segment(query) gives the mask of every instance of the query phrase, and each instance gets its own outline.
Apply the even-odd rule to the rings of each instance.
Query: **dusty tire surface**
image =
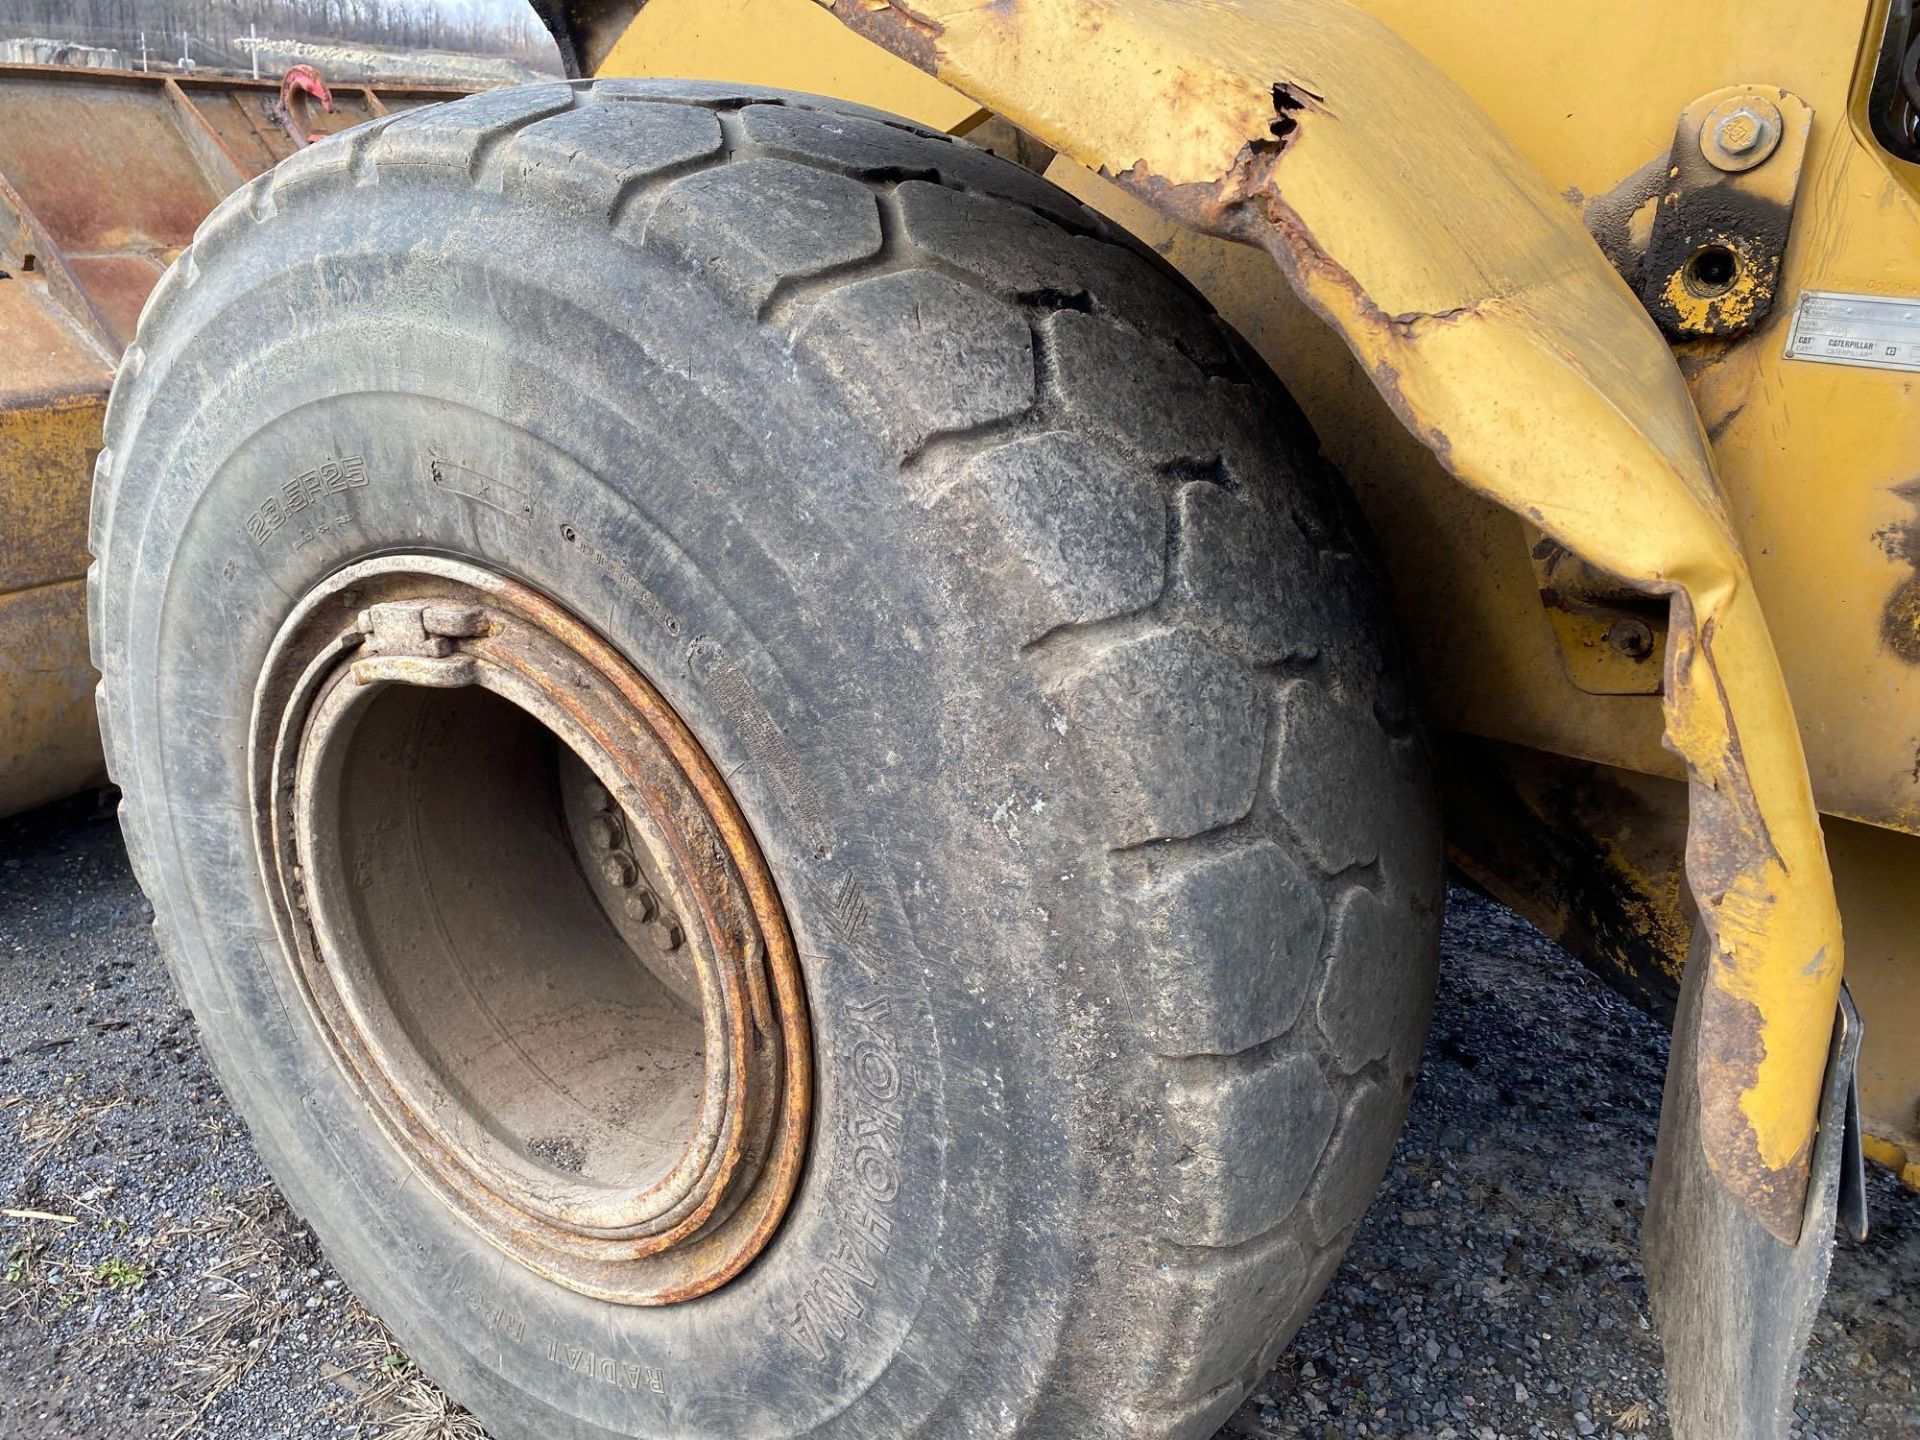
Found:
[[[354,1288],[496,1436],[1204,1436],[1228,1416],[1306,1315],[1366,1209],[1404,1112],[1430,1006],[1440,909],[1438,824],[1422,745],[1374,579],[1296,410],[1172,272],[1038,177],[958,142],[835,101],[690,84],[607,82],[507,90],[379,121],[302,153],[224,203],[154,294],[115,391],[94,496],[90,604],[103,726],[129,847],[171,966],[272,1172]],[[341,566],[395,550],[462,557],[516,576],[581,617],[657,686],[722,768],[778,883],[803,963],[818,1089],[804,1181],[772,1245],[739,1277],[703,1299],[659,1307],[613,1306],[558,1286],[496,1253],[419,1185],[336,1071],[278,951],[248,813],[247,740],[254,683],[281,618]]]

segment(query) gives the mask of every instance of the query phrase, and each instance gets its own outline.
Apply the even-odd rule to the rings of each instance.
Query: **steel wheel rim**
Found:
[[[382,557],[339,570],[303,600],[276,635],[256,690],[250,764],[261,865],[289,969],[339,1068],[430,1190],[499,1251],[570,1289],[623,1304],[663,1305],[708,1293],[742,1271],[773,1236],[798,1184],[812,1100],[810,1038],[797,955],[770,871],[716,766],[659,692],[601,638],[530,586],[463,561],[416,555]],[[488,842],[445,820],[473,810],[518,816],[550,789],[539,775],[506,778],[490,747],[535,753],[552,741],[556,809],[501,828],[497,843],[517,859],[490,877],[509,891],[544,876],[553,903],[515,907],[484,884]],[[521,922],[531,910],[563,917],[529,945],[462,943]],[[595,837],[577,888],[548,843],[556,823],[572,838]],[[534,1115],[563,1118],[583,1140],[531,1138]],[[638,884],[654,904],[611,909],[605,892]],[[656,908],[656,955],[636,937],[641,911]],[[609,946],[579,902],[591,895],[617,944]],[[697,1000],[698,1017],[674,1017],[673,997]],[[586,1032],[570,1041],[540,1005]],[[698,1067],[685,1055],[697,1030]]]

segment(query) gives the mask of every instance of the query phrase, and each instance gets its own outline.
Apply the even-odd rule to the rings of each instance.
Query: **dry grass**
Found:
[[[84,1131],[94,1127],[101,1118],[125,1105],[124,1096],[88,1102],[80,1101],[70,1092],[59,1097],[29,1105],[17,1124],[16,1133],[21,1144],[27,1148],[29,1164],[68,1145]],[[15,1097],[16,1104],[23,1097]]]
[[[47,1231],[58,1228],[39,1223],[28,1223],[23,1233],[11,1235],[0,1252],[0,1283],[5,1287],[0,1293],[0,1315],[19,1309],[36,1316],[42,1313],[54,1293],[45,1237]]]
[[[377,1440],[488,1440],[487,1434],[470,1414],[447,1398],[400,1350],[386,1326],[356,1305],[356,1314],[364,1320],[369,1335],[355,1347],[357,1362],[351,1373],[360,1390],[353,1407],[372,1428],[370,1434]]]
[[[207,1210],[191,1226],[194,1237],[214,1240],[218,1258],[201,1272],[189,1318],[164,1337],[175,1375],[165,1418],[165,1440],[179,1440],[195,1431],[209,1411],[271,1352],[283,1329],[300,1313],[303,1260],[291,1251],[278,1196],[271,1185],[260,1185]],[[342,1395],[315,1412],[360,1425],[367,1440],[488,1440],[477,1421],[445,1397],[404,1355],[384,1326],[355,1302],[349,1322],[365,1334],[352,1348],[354,1363],[330,1377],[342,1383]]]
[[[149,1256],[188,1240],[214,1260],[185,1279],[191,1296],[182,1319],[150,1340],[166,1352],[172,1376],[156,1415],[155,1440],[182,1440],[199,1431],[212,1409],[272,1352],[283,1331],[300,1312],[301,1274],[309,1260],[294,1251],[295,1238],[273,1187],[263,1183],[227,1200],[212,1191],[212,1203],[185,1223],[164,1216],[154,1236],[134,1243]],[[116,1188],[106,1183],[60,1199],[63,1214],[38,1209],[45,1201],[11,1207],[0,1232],[0,1314],[19,1309],[34,1317],[146,1285],[148,1266],[120,1254],[80,1264],[65,1248],[66,1235],[126,1233],[108,1210]],[[407,1360],[383,1325],[355,1304],[350,1321],[366,1337],[354,1345],[354,1364],[333,1377],[343,1383],[340,1398],[320,1407],[371,1440],[488,1440],[480,1425]],[[0,1096],[0,1104],[30,1165],[71,1145],[127,1104],[124,1096],[86,1097],[73,1086],[58,1097]],[[214,1152],[240,1134],[237,1124],[215,1120],[204,1140]]]
[[[189,1434],[213,1405],[260,1362],[298,1308],[288,1295],[288,1278],[296,1267],[282,1240],[266,1222],[278,1200],[271,1186],[261,1184],[204,1214],[193,1225],[194,1234],[217,1240],[221,1256],[198,1276],[198,1294],[186,1320],[170,1332],[167,1342],[176,1355],[167,1419],[176,1423],[169,1440]]]
[[[0,1315],[20,1309],[33,1316],[43,1315],[51,1304],[64,1308],[90,1300],[106,1289],[134,1289],[145,1283],[146,1269],[121,1259],[110,1259],[97,1266],[76,1265],[56,1248],[55,1241],[80,1227],[80,1216],[25,1202],[6,1206],[4,1239],[0,1239]],[[82,1098],[72,1086],[60,1096],[36,1101],[23,1093],[0,1097],[0,1111],[19,1111],[13,1130],[30,1166],[69,1145],[127,1102],[123,1096]]]
[[[1643,1402],[1636,1401],[1630,1404],[1613,1416],[1613,1426],[1624,1431],[1637,1432],[1646,1429],[1651,1423],[1654,1417],[1652,1409]]]
[[[391,1414],[376,1421],[380,1427],[376,1434],[383,1440],[488,1440],[486,1433],[472,1416],[454,1404],[434,1385],[416,1374],[404,1383],[390,1399]]]

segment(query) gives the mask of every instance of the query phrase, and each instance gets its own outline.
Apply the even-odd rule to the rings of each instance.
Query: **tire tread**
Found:
[[[1142,1297],[1165,1322],[1124,1406],[1136,1436],[1195,1436],[1230,1415],[1274,1344],[1270,1332],[1303,1318],[1296,1276],[1327,1274],[1353,1230],[1356,1184],[1326,1166],[1383,1165],[1404,1108],[1426,1015],[1419,996],[1370,1028],[1329,972],[1368,914],[1370,974],[1420,989],[1438,922],[1438,853],[1422,742],[1397,695],[1378,693],[1380,635],[1330,623],[1316,578],[1353,555],[1290,407],[1221,334],[1185,282],[1041,178],[964,144],[858,107],[725,85],[581,82],[494,93],[385,118],[303,151],[222,203],[151,298],[109,410],[91,520],[89,602],[99,668],[116,671],[112,544],[123,442],[145,410],[172,314],[194,282],[200,259],[356,185],[464,184],[563,207],[627,243],[728,256],[702,273],[842,387],[892,444],[908,494],[963,529],[1005,585],[1018,654],[1056,705],[1088,786],[1085,828],[1136,908],[1152,995],[1138,1022],[1139,1085],[1153,1100],[1139,1206],[1153,1260]],[[1178,905],[1182,893],[1231,895],[1237,874],[1290,877],[1324,933],[1288,936],[1285,957],[1235,944]],[[110,679],[97,692],[109,769],[134,798],[121,811],[134,870],[156,901],[156,931],[170,932],[136,778],[127,772]],[[795,235],[841,234],[839,244],[771,248],[754,200],[810,171],[816,218]],[[717,115],[717,133],[680,121],[650,150],[643,115],[677,106]],[[942,338],[912,347],[886,324],[931,307]],[[1404,815],[1353,798],[1370,789],[1377,799],[1413,796]],[[1028,274],[1008,271],[1008,244],[1034,258]]]

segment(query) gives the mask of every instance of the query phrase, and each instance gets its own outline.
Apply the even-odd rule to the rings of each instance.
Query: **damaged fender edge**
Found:
[[[1187,226],[1265,249],[1303,300],[1340,334],[1398,417],[1463,484],[1525,518],[1590,563],[1671,604],[1665,675],[1666,744],[1686,763],[1690,797],[1686,871],[1705,939],[1696,1054],[1700,1146],[1716,1182],[1773,1237],[1791,1246],[1800,1234],[1842,966],[1839,917],[1795,718],[1769,632],[1728,517],[1700,420],[1663,338],[1568,207],[1475,104],[1388,27],[1340,0],[1226,0],[1203,8],[1134,0],[941,0],[909,6],[884,0],[822,0],[846,24]]]

